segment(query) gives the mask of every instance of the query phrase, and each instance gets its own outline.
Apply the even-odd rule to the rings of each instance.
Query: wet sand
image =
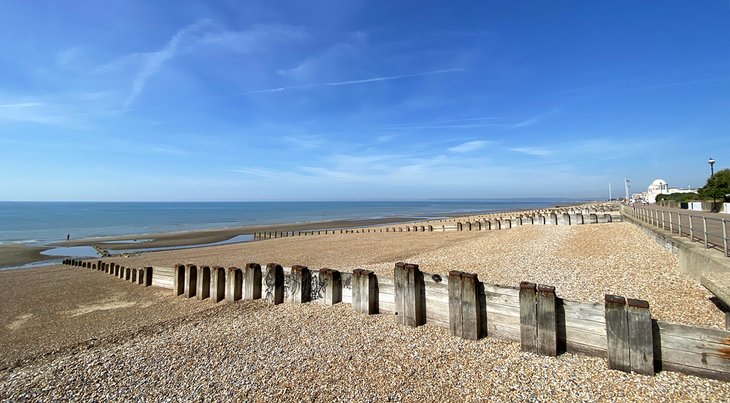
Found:
[[[416,218],[406,217],[365,220],[348,220],[290,224],[282,224],[262,226],[247,226],[217,229],[209,229],[153,234],[137,234],[99,238],[74,239],[52,243],[47,246],[5,245],[0,245],[0,268],[18,266],[30,263],[63,258],[42,255],[40,252],[60,247],[90,246],[95,245],[112,253],[116,250],[155,248],[167,247],[172,248],[183,246],[208,244],[217,242],[226,241],[238,235],[248,235],[258,232],[297,230],[340,229],[396,223],[412,222]],[[138,240],[150,240],[143,242],[134,242]]]
[[[43,255],[39,252],[50,249],[47,247],[34,247],[18,244],[5,244],[0,246],[0,268],[7,266],[7,267],[18,266],[29,263],[57,259],[53,257]]]

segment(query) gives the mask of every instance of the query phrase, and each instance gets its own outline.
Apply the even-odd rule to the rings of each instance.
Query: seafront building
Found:
[[[633,195],[634,201],[649,203],[651,204],[656,203],[656,197],[661,194],[688,193],[697,192],[697,189],[692,189],[690,186],[685,189],[679,188],[670,188],[667,182],[662,179],[655,179],[649,186],[646,192],[643,192]]]

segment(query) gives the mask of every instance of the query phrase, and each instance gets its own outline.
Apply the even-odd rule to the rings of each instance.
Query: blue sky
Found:
[[[634,192],[644,190],[654,178],[663,178],[675,187],[702,186],[709,173],[708,158],[715,157],[717,170],[730,165],[730,2],[722,1],[277,1],[39,1],[0,2],[0,200],[413,200],[435,198],[557,197],[606,197],[609,182],[617,195],[623,192],[623,177],[630,178]]]

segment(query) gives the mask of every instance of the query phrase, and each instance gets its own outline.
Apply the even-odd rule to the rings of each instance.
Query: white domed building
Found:
[[[678,188],[670,189],[670,188],[667,182],[662,179],[655,179],[649,186],[647,191],[643,195],[644,200],[648,203],[656,203],[656,197],[661,194],[684,193],[688,193],[697,191],[690,188],[684,189],[676,189]]]

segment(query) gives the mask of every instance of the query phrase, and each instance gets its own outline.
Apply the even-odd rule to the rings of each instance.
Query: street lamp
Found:
[[[709,164],[711,169],[711,175],[710,179],[712,179],[714,176],[714,165],[715,161],[711,156],[708,161]],[[712,206],[711,211],[714,211],[716,207],[716,197],[713,189],[713,202]]]

